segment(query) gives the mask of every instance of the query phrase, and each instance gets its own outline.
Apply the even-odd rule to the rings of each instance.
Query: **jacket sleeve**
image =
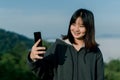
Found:
[[[53,70],[54,66],[56,60],[54,59],[56,58],[55,55],[55,45],[57,44],[53,44],[46,52],[43,59],[42,60],[38,60],[34,62],[30,59],[30,52],[27,59],[27,61],[28,65],[35,75],[41,79],[42,80],[42,79],[45,80],[43,79],[48,80],[45,78],[49,78],[50,79],[51,78],[53,74]]]
[[[97,66],[96,70],[97,72],[96,77],[97,79],[95,80],[104,80],[104,65],[103,56],[101,52],[102,51],[100,51],[97,56]]]

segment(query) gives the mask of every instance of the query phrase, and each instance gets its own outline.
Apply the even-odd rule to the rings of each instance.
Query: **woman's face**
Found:
[[[83,24],[82,18],[80,17],[78,17],[75,22],[76,23],[71,24],[70,29],[72,36],[73,34],[74,39],[83,39],[84,35],[85,37],[86,30],[85,26]]]

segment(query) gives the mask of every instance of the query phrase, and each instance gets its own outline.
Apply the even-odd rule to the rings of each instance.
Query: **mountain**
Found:
[[[23,47],[27,49],[30,49],[31,48],[33,44],[33,40],[28,38],[24,36],[13,32],[7,31],[3,29],[0,29],[0,53],[4,53],[10,51],[11,50],[19,45],[19,47],[23,48]]]

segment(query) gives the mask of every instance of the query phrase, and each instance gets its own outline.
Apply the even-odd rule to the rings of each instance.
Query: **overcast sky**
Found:
[[[94,13],[95,19],[96,34],[97,36],[105,34],[112,34],[116,35],[120,34],[120,0],[49,0],[51,1],[47,0],[0,0],[0,28],[1,28],[19,33],[31,38],[33,38],[33,32],[36,31],[41,31],[42,33],[43,38],[56,38],[61,36],[61,34],[66,34],[67,32],[69,21],[74,11],[75,11],[80,8],[85,8],[90,10]]]

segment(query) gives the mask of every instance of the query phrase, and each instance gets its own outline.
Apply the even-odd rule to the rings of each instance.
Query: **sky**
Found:
[[[119,35],[120,33],[120,19],[120,0],[97,0],[88,0],[90,1],[82,0],[58,0],[50,0],[52,1],[44,0],[0,0],[0,28],[11,31],[16,32],[20,34],[24,35],[30,38],[33,38],[33,32],[39,31],[43,32],[42,33],[43,38],[47,39],[48,38],[55,38],[59,37],[63,34],[66,34],[68,30],[69,21],[72,15],[76,10],[80,8],[84,8],[92,11],[94,15],[95,19],[96,35],[96,36],[107,35]]]
[[[84,8],[89,10],[93,12],[95,20],[96,37],[104,36],[108,35],[107,36],[113,35],[111,36],[118,36],[120,37],[120,0],[0,0],[0,28],[4,29],[8,31],[12,31],[20,34],[25,36],[29,38],[34,38],[33,33],[37,31],[41,31],[43,39],[53,39],[61,37],[62,33],[63,35],[67,34],[69,22],[72,15],[76,10],[80,8]],[[103,39],[99,38],[98,40],[101,44],[101,49],[105,58],[105,60],[107,60],[112,57],[114,57],[116,58],[120,56],[119,52],[120,52],[119,48],[120,46],[119,44],[120,38],[119,39],[112,39],[114,38],[107,39]],[[116,54],[114,53],[116,50]]]

